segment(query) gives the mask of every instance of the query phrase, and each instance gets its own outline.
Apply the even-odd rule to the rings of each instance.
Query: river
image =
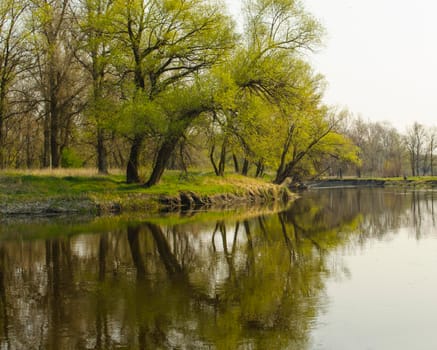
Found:
[[[18,218],[2,220],[0,230],[0,349],[290,349],[294,350],[345,349],[437,349],[437,230],[436,225],[437,193],[432,191],[408,192],[386,189],[326,189],[306,192],[286,210],[272,211],[247,210],[171,215],[156,218],[127,216],[92,218]]]

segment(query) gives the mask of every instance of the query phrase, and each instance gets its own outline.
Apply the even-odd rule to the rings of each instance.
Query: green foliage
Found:
[[[159,137],[166,131],[167,123],[164,118],[164,112],[158,102],[150,100],[144,91],[136,91],[133,97],[124,102],[121,108],[116,124],[116,129],[124,135],[131,137],[136,133],[143,133],[153,137]]]
[[[83,166],[84,161],[74,149],[70,148],[66,148],[62,150],[61,166],[64,168],[79,168]]]
[[[140,181],[139,170],[141,166],[154,164],[147,186],[157,183],[169,162],[175,167],[178,159],[189,159],[194,151],[203,164],[220,155],[219,174],[223,173],[232,155],[234,163],[257,164],[258,177],[265,171],[278,173],[280,177],[313,175],[330,165],[359,164],[356,150],[336,125],[340,117],[322,102],[324,83],[323,77],[313,71],[304,54],[320,45],[324,32],[320,24],[304,7],[300,0],[247,0],[243,9],[244,33],[237,35],[233,22],[223,9],[223,3],[206,0],[129,0],[80,0],[74,2],[32,0],[26,20],[32,29],[29,43],[37,58],[33,63],[29,80],[37,79],[41,96],[34,97],[35,101],[50,101],[46,104],[36,103],[45,116],[44,134],[29,139],[41,140],[37,148],[43,150],[45,166],[48,161],[50,148],[52,159],[57,159],[57,150],[70,146],[86,156],[87,162],[94,161],[89,149],[95,150],[100,173],[106,173],[111,159],[118,166],[129,164],[129,181]],[[79,165],[81,160],[67,149],[63,165],[70,167]],[[385,170],[393,172],[396,165],[386,161]],[[40,116],[31,114],[35,124],[40,123]],[[57,85],[55,77],[62,78]]]
[[[218,90],[214,97],[218,111],[210,132],[212,140],[219,140],[222,133],[222,145],[228,144],[226,150],[231,149],[234,155],[241,154],[246,161],[259,162],[282,173],[281,177],[293,176],[293,172],[297,172],[297,165],[302,162],[328,155],[334,157],[347,154],[346,159],[355,161],[353,150],[345,152],[350,145],[346,139],[341,139],[340,134],[334,130],[335,119],[321,102],[324,80],[312,71],[311,67],[299,55],[304,51],[318,45],[322,32],[320,25],[305,11],[300,3],[295,1],[255,0],[246,2],[246,33],[245,44],[238,47],[229,61],[215,71],[215,78],[222,83],[222,90]],[[331,129],[334,134],[323,144],[319,141],[330,135]],[[304,173],[315,172],[308,169]],[[303,171],[301,166],[299,172]]]

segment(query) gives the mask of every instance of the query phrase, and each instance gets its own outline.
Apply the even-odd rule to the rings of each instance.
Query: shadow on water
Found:
[[[73,234],[62,235],[62,225],[45,223],[41,228],[24,224],[9,227],[0,244],[0,349],[108,349],[112,348],[149,349],[307,349],[311,330],[326,301],[324,286],[326,279],[342,272],[336,264],[342,263],[330,258],[332,251],[346,247],[356,247],[371,239],[382,239],[388,232],[411,224],[418,240],[424,232],[421,227],[434,224],[434,192],[399,193],[376,189],[309,191],[286,211],[246,218],[242,215],[228,216],[213,220],[184,222],[143,220],[130,221],[110,220],[104,225],[81,225],[70,230]],[[57,230],[58,234],[32,236],[29,231],[46,229],[50,232]]]

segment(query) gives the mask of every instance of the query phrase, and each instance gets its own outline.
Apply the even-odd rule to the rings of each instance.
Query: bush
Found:
[[[81,158],[76,152],[76,151],[70,148],[65,148],[62,153],[61,160],[61,166],[64,168],[77,168],[82,167],[84,162]]]

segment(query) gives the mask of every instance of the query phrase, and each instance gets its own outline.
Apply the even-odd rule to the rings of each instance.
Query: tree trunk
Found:
[[[361,168],[359,167],[356,168],[356,173],[358,178],[361,178]]]
[[[46,111],[46,115],[44,119],[44,133],[43,131],[44,137],[42,166],[45,168],[51,167],[51,163],[50,158],[51,160],[50,153],[50,114],[47,109]]]
[[[52,115],[51,117],[50,132],[51,137],[50,138],[50,144],[51,166],[57,169],[60,165],[60,156],[58,142],[58,135],[59,129],[58,116],[56,115]]]
[[[180,166],[180,170],[182,170],[186,175],[188,172],[188,168],[187,164],[185,160],[184,151],[185,144],[182,142],[180,142],[179,144],[179,148]],[[189,157],[187,157],[187,162],[189,162]]]
[[[257,164],[256,172],[255,177],[257,177],[257,178],[262,176],[264,172],[264,164],[262,160],[259,160]]]
[[[4,137],[5,139],[4,128],[4,124],[6,108],[5,109],[6,103],[6,97],[3,91],[4,87],[2,85],[2,90],[0,93],[0,169],[6,168],[5,167],[5,142]]]
[[[282,150],[280,159],[280,163],[277,170],[277,174],[282,173],[283,173],[286,163],[286,157],[289,151],[292,141],[294,133],[295,127],[294,123],[292,126],[291,124],[288,130],[287,137],[283,145],[283,149]]]
[[[415,152],[414,149],[411,153],[411,165],[412,175],[413,177],[416,176],[416,171],[415,162],[416,164],[415,157]]]
[[[242,173],[242,175],[247,176],[249,170],[249,166],[250,164],[247,158],[245,158],[243,162]]]
[[[179,140],[179,135],[174,135],[165,140],[161,146],[158,152],[154,166],[151,174],[148,180],[145,184],[146,187],[150,187],[158,183],[162,176],[170,158],[173,152],[174,151]]]
[[[142,145],[144,140],[144,136],[140,134],[136,134],[132,143],[128,160],[126,172],[126,179],[127,183],[140,183],[139,170],[139,158],[141,150]]]
[[[100,127],[97,127],[97,165],[99,174],[103,174],[107,175],[108,173],[107,151],[105,143],[104,134],[104,129]]]
[[[275,178],[273,182],[273,183],[278,184],[280,184],[284,182],[285,180],[289,175],[289,173],[286,168],[288,168],[288,166],[284,168],[283,167],[282,171],[277,171],[276,177]]]
[[[277,172],[275,180],[274,179],[273,183],[278,184],[284,183],[283,182],[287,179],[285,178],[290,177],[295,166],[302,157],[298,157],[298,158],[286,164],[286,165],[281,172]]]
[[[50,98],[49,105],[50,123],[49,127],[50,137],[50,146],[51,166],[57,169],[60,165],[59,136],[60,124],[60,118],[58,104],[58,95],[57,97],[58,89],[55,77],[54,67],[52,65],[49,72],[49,84]]]
[[[236,156],[234,152],[232,155],[234,163],[234,168],[236,173],[239,173],[239,165],[237,157]]]
[[[31,127],[29,119],[26,124],[26,165],[27,169],[30,169],[32,167],[33,159],[32,155],[31,138]]]
[[[220,176],[224,176],[225,167],[226,159],[227,147],[226,143],[227,143],[226,137],[223,141],[220,154],[220,158],[218,168],[218,175]]]
[[[183,136],[187,128],[191,123],[203,110],[192,110],[185,113],[176,121],[176,123],[180,122],[179,127],[175,130],[170,131],[168,135],[165,138],[158,152],[152,172],[148,180],[144,185],[146,187],[150,187],[158,183],[162,176],[170,158],[176,147],[179,141]]]
[[[216,176],[219,176],[219,171],[215,161],[214,158],[215,144],[213,144],[210,151],[209,156],[210,160],[215,172]]]
[[[5,167],[4,160],[4,149],[3,130],[3,116],[1,110],[0,111],[0,169],[2,169]]]

